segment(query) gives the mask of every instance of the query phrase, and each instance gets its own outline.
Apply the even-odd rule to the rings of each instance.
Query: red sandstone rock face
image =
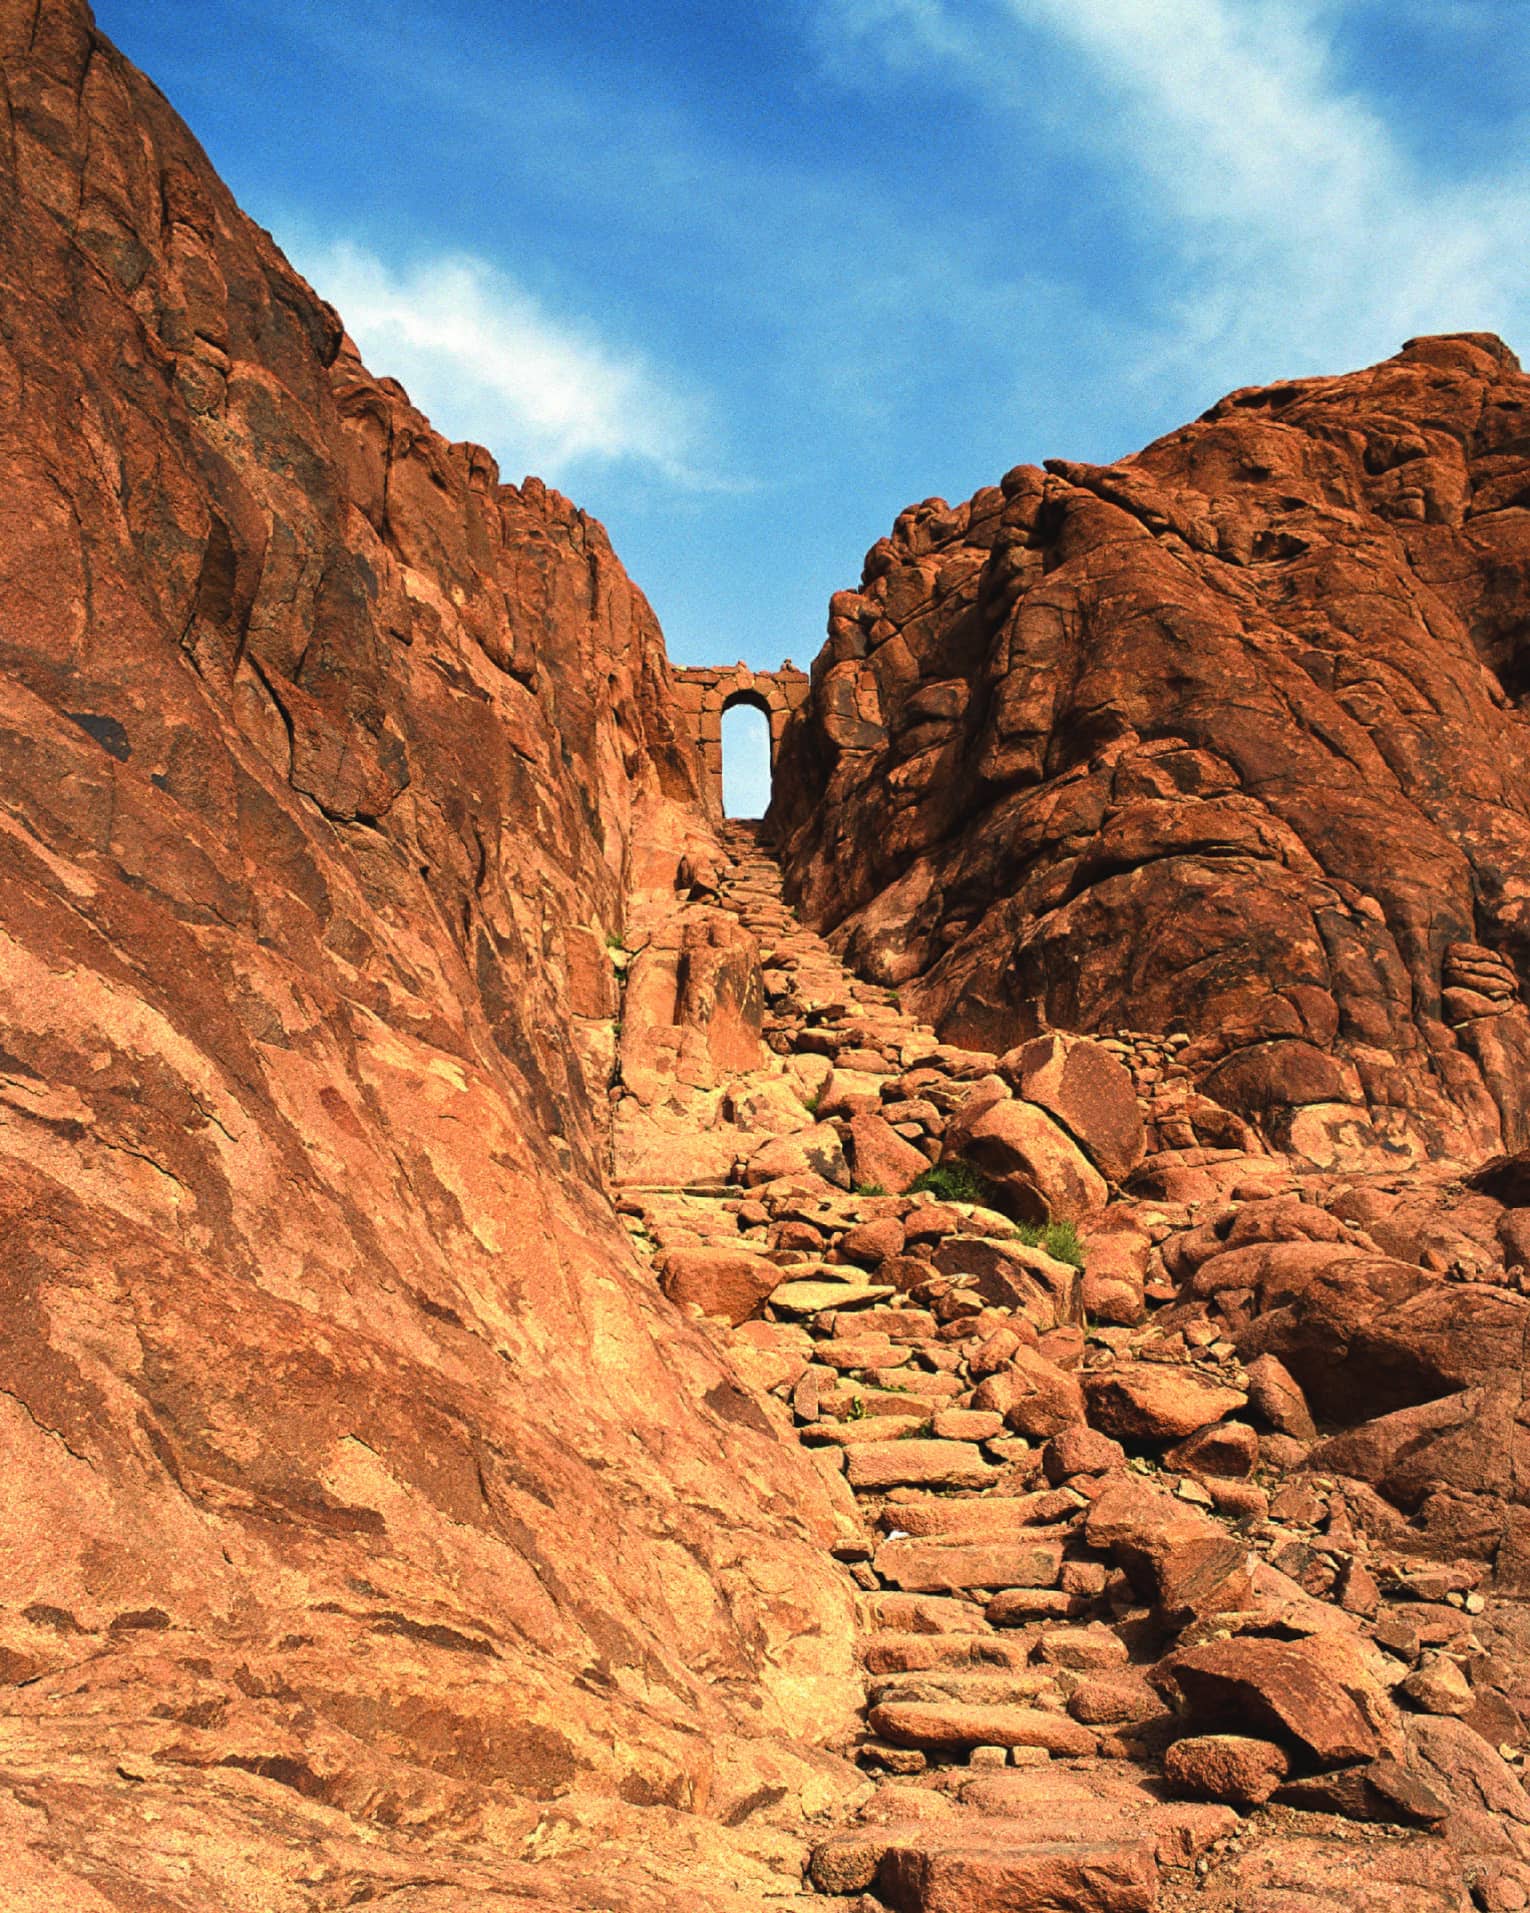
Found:
[[[617,983],[606,945],[646,896],[669,894],[698,797],[692,754],[676,740],[659,631],[596,524],[534,480],[504,488],[484,451],[440,440],[394,385],[370,378],[325,308],[237,209],[163,99],[93,31],[83,4],[0,1],[0,1203],[4,1234],[0,1473],[13,1539],[0,1568],[0,1873],[33,1904],[311,1910],[438,1882],[430,1905],[671,1906],[666,1840],[688,1851],[686,1897],[732,1907],[775,1873],[745,1852],[713,1865],[682,1809],[724,1817],[815,1785],[809,1745],[849,1716],[849,1591],[823,1549],[835,1529],[818,1477],[639,1273],[601,1189]],[[531,1869],[551,1801],[560,1801],[559,1872]]]
[[[1385,1150],[1475,1156],[1530,1140],[1530,890],[1530,735],[1524,607],[1530,584],[1530,381],[1496,338],[1424,338],[1370,371],[1234,393],[1195,423],[1113,466],[1022,467],[954,509],[935,499],[905,512],[868,556],[860,589],[836,595],[809,705],[783,739],[772,818],[797,897],[847,954],[955,1040],[1000,1050],[1041,1030],[1189,1032],[1182,1058],[1205,1097],[1301,1155],[1344,1166]]]

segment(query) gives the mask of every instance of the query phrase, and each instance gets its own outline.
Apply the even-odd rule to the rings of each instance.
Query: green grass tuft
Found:
[[[965,1159],[956,1158],[924,1170],[910,1186],[910,1192],[927,1191],[942,1201],[967,1202],[1003,1212],[1002,1194],[997,1185]],[[1022,1223],[1016,1223],[1006,1238],[1044,1249],[1050,1255],[1077,1268],[1084,1268],[1084,1253],[1073,1222]]]
[[[909,1192],[929,1192],[939,1201],[964,1202],[991,1208],[998,1207],[999,1191],[996,1184],[964,1159],[956,1158],[932,1166],[914,1179]]]
[[[1084,1268],[1084,1256],[1075,1225],[1070,1222],[1051,1222],[1044,1224],[1018,1224],[1017,1229],[1018,1238],[1028,1246],[1039,1247],[1056,1259],[1080,1269]]]

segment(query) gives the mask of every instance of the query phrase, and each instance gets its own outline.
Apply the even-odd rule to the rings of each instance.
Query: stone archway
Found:
[[[782,734],[790,715],[806,703],[810,686],[809,676],[787,659],[777,671],[753,671],[741,661],[732,667],[698,667],[677,669],[674,673],[679,709],[700,751],[705,771],[705,790],[709,805],[720,818],[723,813],[722,762],[722,717],[726,709],[744,703],[762,710],[769,721],[771,765],[774,770]]]

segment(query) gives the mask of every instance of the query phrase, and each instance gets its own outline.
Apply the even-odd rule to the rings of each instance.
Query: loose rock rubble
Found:
[[[1500,1243],[1503,1206],[1460,1188],[1319,1175],[1260,1149],[1165,1145],[1137,1047],[1051,1036],[1004,1057],[946,1046],[898,1009],[895,993],[853,978],[782,902],[776,868],[751,827],[732,825],[701,879],[706,907],[727,913],[759,942],[761,1069],[728,1092],[739,1111],[757,1107],[773,1080],[798,1089],[797,1127],[741,1143],[725,1181],[624,1191],[618,1202],[672,1300],[706,1318],[779,1430],[805,1444],[838,1497],[838,1557],[859,1589],[866,1712],[853,1755],[876,1785],[859,1818],[815,1846],[811,1883],[849,1905],[948,1913],[1218,1905],[1262,1913],[1345,1907],[1335,1867],[1364,1865],[1367,1893],[1407,1892],[1418,1909],[1517,1906],[1530,1891],[1530,1801],[1523,1788],[1522,1686],[1494,1645],[1519,1633],[1519,1607],[1500,1598],[1481,1548],[1440,1560],[1425,1528],[1335,1462],[1334,1407],[1300,1310],[1329,1270],[1393,1308],[1436,1296],[1491,1297],[1524,1319]],[[986,1169],[991,1207],[913,1186],[927,1168],[956,1160]],[[1397,1258],[1411,1213],[1426,1209],[1438,1269]],[[1034,1239],[1061,1212],[1072,1231]]]

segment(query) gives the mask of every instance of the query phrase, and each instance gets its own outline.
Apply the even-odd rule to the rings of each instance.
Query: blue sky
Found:
[[[374,371],[399,376],[442,431],[489,444],[510,480],[535,471],[598,515],[659,614],[677,662],[807,663],[821,643],[828,593],[857,580],[861,556],[904,504],[936,493],[956,500],[1023,460],[1116,457],[1199,412],[1233,386],[1372,362],[1418,331],[1489,328],[1530,349],[1530,176],[1523,77],[1530,68],[1530,6],[1519,0],[635,0],[97,0],[98,22],[170,95],[242,202],[346,317]]]

